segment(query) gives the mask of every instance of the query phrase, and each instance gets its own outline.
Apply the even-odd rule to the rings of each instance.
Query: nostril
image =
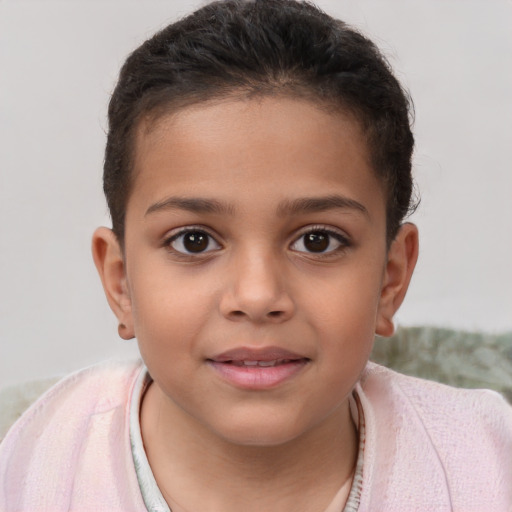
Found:
[[[234,310],[230,312],[230,316],[233,318],[242,318],[251,315],[247,315],[244,311],[240,310]],[[271,311],[267,313],[267,318],[273,318],[277,319],[283,316],[284,312],[279,310],[274,310],[276,311]]]

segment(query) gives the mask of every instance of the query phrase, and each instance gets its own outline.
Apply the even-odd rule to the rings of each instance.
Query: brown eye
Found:
[[[208,239],[208,235],[202,232],[188,232],[183,237],[183,244],[185,248],[188,252],[201,252],[207,249],[209,243]]]
[[[209,234],[204,231],[198,230],[185,230],[172,237],[169,243],[170,247],[177,252],[187,254],[197,254],[205,252],[209,252],[220,248],[220,246]]]
[[[331,253],[349,246],[350,245],[348,239],[340,233],[325,229],[314,229],[304,233],[291,244],[291,249],[295,251],[313,254],[318,253]]]
[[[324,252],[329,246],[329,236],[327,233],[318,231],[319,232],[314,232],[304,235],[304,246],[308,251],[313,252]]]

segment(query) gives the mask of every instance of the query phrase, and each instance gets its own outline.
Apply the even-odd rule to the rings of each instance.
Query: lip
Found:
[[[256,348],[244,347],[240,347],[229,350],[208,359],[217,362],[242,361],[246,360],[269,361],[280,359],[288,359],[292,360],[307,359],[304,355],[301,355],[276,346],[271,346],[267,347],[260,347]]]
[[[207,362],[222,379],[235,386],[243,389],[258,390],[271,389],[294,377],[308,365],[310,359],[304,356],[279,347],[272,347],[259,348],[241,347],[229,350],[208,359]],[[261,367],[258,363],[262,363]]]

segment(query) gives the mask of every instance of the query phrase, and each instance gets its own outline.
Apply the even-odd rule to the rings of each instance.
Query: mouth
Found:
[[[275,359],[273,360],[233,360],[222,362],[225,364],[230,364],[235,366],[254,367],[273,367],[294,362],[300,359]]]
[[[304,369],[311,360],[307,357],[276,347],[270,347],[255,349],[242,347],[228,351],[208,359],[207,362],[223,380],[236,387],[244,389],[260,390],[273,388],[294,377]]]

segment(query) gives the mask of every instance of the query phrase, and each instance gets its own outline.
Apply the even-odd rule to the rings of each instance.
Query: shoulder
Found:
[[[478,428],[483,428],[490,434],[495,428],[498,432],[502,431],[512,436],[512,406],[497,392],[485,389],[461,389],[436,382],[404,375],[370,362],[361,379],[363,389],[367,388],[372,396],[375,387],[379,387],[386,391],[392,399],[407,403],[426,427],[430,427],[435,431],[443,427],[453,431],[459,426]]]
[[[16,502],[22,508],[38,510],[66,510],[73,496],[82,496],[84,489],[105,487],[104,503],[108,503],[111,498],[114,511],[119,495],[114,484],[116,479],[127,482],[125,487],[137,482],[130,482],[131,466],[128,423],[129,405],[132,388],[143,366],[140,361],[103,363],[77,372],[59,382],[36,401],[11,428],[0,445],[0,506],[13,507]]]
[[[370,437],[368,455],[377,487],[395,500],[393,504],[404,501],[404,493],[426,496],[440,504],[439,510],[450,510],[452,506],[458,509],[470,511],[483,510],[507,510],[504,505],[512,501],[512,408],[499,394],[492,391],[459,389],[442,384],[400,374],[380,366],[369,364],[362,376],[360,384],[364,414],[368,416]],[[382,474],[387,474],[383,481]]]
[[[78,371],[63,378],[42,395],[32,404],[11,429],[8,436],[19,435],[26,428],[40,419],[46,423],[61,416],[65,416],[68,421],[76,421],[80,416],[93,414],[119,405],[126,398],[127,386],[136,378],[141,367],[141,361],[129,361],[121,362],[107,361]]]

